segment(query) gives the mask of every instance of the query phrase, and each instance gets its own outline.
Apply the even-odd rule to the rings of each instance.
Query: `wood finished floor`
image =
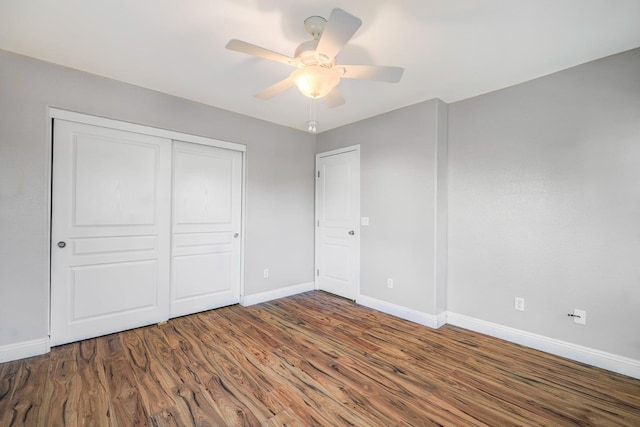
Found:
[[[192,426],[277,425],[300,426],[493,425],[611,425],[640,426],[640,381],[451,326],[435,330],[389,316],[321,292],[311,292],[246,308],[233,306],[175,319],[163,325],[156,325],[53,348],[47,355],[0,364],[0,426],[93,426]]]

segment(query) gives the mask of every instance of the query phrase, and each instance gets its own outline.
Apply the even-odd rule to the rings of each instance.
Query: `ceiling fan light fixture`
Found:
[[[345,100],[341,92],[337,87],[342,78],[379,81],[391,83],[398,83],[404,70],[400,67],[364,65],[337,65],[337,56],[363,23],[360,19],[338,8],[333,8],[328,20],[318,16],[312,16],[305,20],[305,29],[313,36],[313,40],[307,40],[297,46],[293,58],[234,38],[227,43],[226,48],[246,54],[289,65],[298,68],[286,78],[268,87],[255,95],[258,99],[267,100],[287,90],[295,85],[304,96],[310,98],[310,117],[306,124],[307,130],[312,133],[318,133],[315,104],[317,98],[323,98],[328,109],[344,105]]]
[[[295,71],[291,74],[291,77],[302,94],[310,98],[321,98],[326,96],[332,89],[336,87],[340,80],[340,77],[330,69],[321,66],[311,65]]]

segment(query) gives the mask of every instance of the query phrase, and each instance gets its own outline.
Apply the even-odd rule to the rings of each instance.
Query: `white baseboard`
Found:
[[[445,324],[444,320],[446,316],[436,316],[421,312],[417,310],[398,305],[363,295],[359,295],[356,299],[356,303],[400,318],[433,328],[437,328]]]
[[[47,353],[50,351],[50,344],[48,336],[47,338],[38,339],[0,346],[0,363],[26,358]]]
[[[240,304],[243,306],[249,306],[277,299],[309,291],[314,290],[315,286],[314,282],[308,282],[306,283],[300,284],[274,290],[245,296],[241,298]]]
[[[549,353],[636,378],[640,379],[640,360],[633,359],[590,348],[505,326],[455,313],[447,312],[447,323],[519,344]]]
[[[445,311],[443,312],[442,312],[436,316],[436,321],[437,323],[436,328],[438,328],[446,324],[447,322],[447,314],[449,314]]]

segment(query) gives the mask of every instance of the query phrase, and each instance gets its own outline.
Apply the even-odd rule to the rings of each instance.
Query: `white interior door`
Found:
[[[357,147],[317,155],[316,200],[316,288],[355,300],[359,287],[359,249],[360,183],[359,150]]]
[[[170,169],[171,141],[167,139],[55,119],[54,128],[54,154],[52,186],[51,311],[51,345],[57,345],[166,320],[169,313],[170,195]]]
[[[179,316],[240,302],[241,241],[239,237],[241,222],[242,152],[201,145],[174,141],[173,150],[173,197],[171,291],[171,317]]]

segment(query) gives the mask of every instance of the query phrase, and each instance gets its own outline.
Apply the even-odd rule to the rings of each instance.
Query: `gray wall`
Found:
[[[49,106],[244,144],[247,148],[248,179],[247,186],[245,284],[245,294],[249,295],[292,285],[313,281],[313,258],[314,172],[315,138],[311,135],[163,94],[13,54],[0,50],[0,346],[47,337],[48,302],[46,226],[48,222],[47,200],[49,191],[47,174],[50,169],[47,110]],[[272,273],[269,279],[262,279],[262,270],[268,267]]]
[[[449,105],[449,254],[448,309],[453,312],[640,360],[640,149],[640,48],[509,88]],[[587,310],[587,325],[575,325],[567,315],[574,308]],[[526,312],[518,312],[513,309],[515,296],[526,298]]]
[[[436,212],[438,143],[441,149],[441,161],[446,144],[446,135],[442,135],[442,121],[446,122],[446,104],[438,100],[432,100],[394,111],[320,134],[317,138],[317,153],[357,144],[361,145],[361,215],[370,218],[370,226],[361,228],[361,273],[360,294],[429,314],[436,314],[436,279],[437,265],[435,245],[438,223],[441,228],[440,237],[446,240],[446,223],[438,222]],[[394,278],[394,289],[387,289],[386,277]],[[438,166],[446,172],[446,162]],[[443,272],[439,272],[443,281],[446,277]]]

